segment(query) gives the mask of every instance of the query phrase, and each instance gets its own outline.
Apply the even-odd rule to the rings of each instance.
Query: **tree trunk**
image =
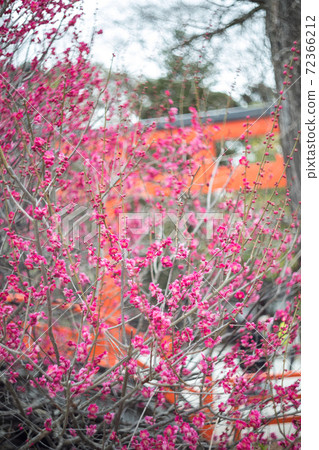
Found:
[[[295,143],[295,139],[298,135],[301,125],[301,68],[300,61],[294,63],[294,76],[291,81],[291,85],[284,87],[283,83],[285,76],[283,73],[284,69],[284,64],[289,63],[292,55],[291,50],[294,40],[300,43],[301,31],[301,7],[300,0],[266,0],[265,4],[266,8],[266,32],[271,44],[272,63],[273,63],[276,85],[278,92],[284,88],[284,92],[285,101],[280,115],[279,122],[281,133],[281,144],[285,160],[285,162]],[[287,170],[287,182],[290,192],[292,210],[297,209],[300,201],[301,175],[301,162],[300,147],[298,144],[298,152],[293,153],[294,159],[290,162],[290,166]]]

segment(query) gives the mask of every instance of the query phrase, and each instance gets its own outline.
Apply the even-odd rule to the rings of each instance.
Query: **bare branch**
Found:
[[[238,17],[231,21],[227,24],[213,31],[204,33],[196,34],[187,39],[185,39],[183,43],[179,45],[174,47],[173,50],[175,50],[181,47],[189,46],[192,42],[201,39],[205,38],[209,40],[215,36],[223,34],[226,30],[231,28],[237,25],[241,25],[256,14],[259,11],[264,10],[264,6],[258,5],[249,12]]]

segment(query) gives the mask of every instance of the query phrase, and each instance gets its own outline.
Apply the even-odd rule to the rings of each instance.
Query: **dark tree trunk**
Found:
[[[272,63],[273,63],[276,85],[278,92],[283,89],[284,73],[284,64],[289,63],[292,55],[291,50],[294,40],[300,43],[301,29],[301,7],[300,0],[293,1],[289,0],[267,0],[264,2],[266,9],[266,32],[271,44]],[[291,82],[291,86],[286,86],[284,97],[286,98],[279,120],[279,124],[281,131],[281,144],[285,160],[287,160],[287,156],[290,154],[301,126],[301,68],[300,61],[294,63],[294,76]],[[299,151],[294,153],[294,159],[290,162],[290,166],[287,170],[287,183],[290,190],[292,205],[292,209],[297,209],[300,201],[301,163],[300,146],[297,147]]]

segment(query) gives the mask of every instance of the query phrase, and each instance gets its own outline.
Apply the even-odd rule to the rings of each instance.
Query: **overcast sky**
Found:
[[[104,34],[96,36],[93,48],[92,60],[103,64],[108,68],[113,54],[116,54],[113,65],[115,71],[126,71],[135,77],[143,76],[155,78],[164,74],[161,59],[160,51],[167,40],[168,35],[165,29],[157,31],[141,26],[138,33],[134,33],[124,25],[119,26],[114,23],[119,20],[123,24],[132,22],[131,6],[137,3],[142,4],[144,0],[116,0],[116,2],[109,0],[83,0],[85,16],[83,23],[83,29],[88,40],[93,26],[98,30],[102,29]],[[251,42],[246,38],[234,33],[234,38],[224,43],[218,55],[218,62],[219,74],[214,84],[214,90],[230,93],[231,85],[235,82],[236,86],[233,92],[234,98],[239,98],[239,94],[247,84],[257,82],[264,77],[266,84],[273,85],[273,80],[270,62],[268,66],[249,51],[253,43],[259,41],[262,30],[252,28],[250,36]],[[143,47],[138,41],[138,37],[142,37],[146,43]],[[157,0],[159,5],[167,2],[167,0]],[[168,4],[172,4],[175,0],[169,0]]]
[[[104,34],[96,36],[93,48],[93,59],[108,66],[114,52],[116,56],[113,64],[116,70],[128,70],[133,76],[144,75],[151,77],[156,77],[162,74],[158,63],[150,61],[150,58],[156,54],[158,48],[163,45],[160,33],[155,32],[151,33],[141,29],[141,33],[147,38],[148,44],[148,48],[143,48],[137,41],[136,37],[124,26],[116,26],[115,21],[121,21],[130,20],[130,7],[134,2],[131,0],[117,0],[116,2],[108,0],[84,0],[85,23],[84,31],[88,40],[93,26],[98,30],[102,29]]]

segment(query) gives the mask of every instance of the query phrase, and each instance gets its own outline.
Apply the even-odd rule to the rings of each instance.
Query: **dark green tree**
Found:
[[[166,52],[166,56],[164,60],[166,75],[156,79],[147,79],[137,85],[136,90],[136,107],[141,119],[155,117],[163,114],[169,106],[167,91],[171,94],[168,96],[172,99],[180,114],[188,113],[190,107],[194,107],[200,111],[206,111],[210,109],[217,109],[238,106],[238,103],[225,93],[213,91],[209,83],[209,78],[214,72],[214,68],[211,62],[198,63],[193,61],[187,61],[186,57],[180,56],[175,53]]]

